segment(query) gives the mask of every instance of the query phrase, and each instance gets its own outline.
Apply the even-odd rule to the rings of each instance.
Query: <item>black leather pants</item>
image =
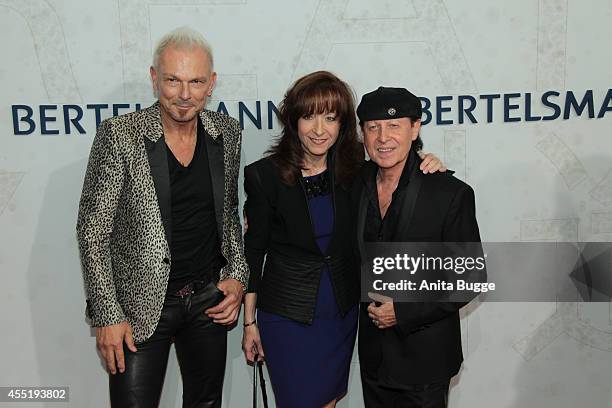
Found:
[[[221,407],[221,400],[226,359],[227,331],[226,327],[215,323],[202,312],[219,303],[224,295],[211,283],[196,293],[182,297],[168,295],[165,300],[160,320],[156,329],[152,336],[142,343],[136,344],[137,352],[133,353],[124,346],[126,368],[124,373],[110,374],[110,398],[112,408],[153,408],[158,407],[171,344],[174,341],[183,383],[183,408],[204,408]]]

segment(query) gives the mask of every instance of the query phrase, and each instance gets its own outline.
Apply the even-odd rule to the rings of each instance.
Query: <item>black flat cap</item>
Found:
[[[383,120],[406,117],[416,118],[421,118],[422,114],[422,109],[420,100],[413,94],[404,88],[380,87],[376,90],[368,93],[363,96],[357,108],[357,115],[361,123],[366,121],[375,120]]]

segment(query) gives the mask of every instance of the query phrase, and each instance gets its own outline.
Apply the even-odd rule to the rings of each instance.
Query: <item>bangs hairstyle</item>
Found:
[[[294,184],[301,175],[301,170],[305,168],[303,163],[304,153],[303,148],[298,136],[298,119],[312,114],[335,113],[340,123],[340,128],[338,138],[328,153],[328,161],[333,156],[333,170],[336,181],[343,184],[350,183],[362,164],[364,159],[363,145],[359,142],[356,122],[354,95],[349,86],[333,74],[327,71],[317,71],[300,78],[289,88],[280,104],[277,117],[283,128],[280,136],[275,143],[267,152],[270,158],[280,172],[283,182],[290,185]]]

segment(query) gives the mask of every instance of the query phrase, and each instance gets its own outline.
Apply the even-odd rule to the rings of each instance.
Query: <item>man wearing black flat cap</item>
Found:
[[[381,88],[364,95],[357,109],[366,149],[371,160],[365,164],[352,192],[357,222],[357,238],[360,249],[364,242],[481,242],[475,214],[475,197],[471,187],[453,176],[450,172],[427,174],[418,171],[421,160],[416,152],[423,146],[419,135],[422,111],[420,100],[405,88]],[[447,407],[449,381],[458,372],[463,360],[461,345],[459,310],[466,303],[416,302],[362,303],[359,333],[359,353],[365,407],[439,408]]]

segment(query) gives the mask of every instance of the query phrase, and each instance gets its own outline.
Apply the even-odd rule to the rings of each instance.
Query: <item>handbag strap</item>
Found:
[[[260,384],[262,392],[262,396],[264,407],[264,408],[268,408],[268,404],[266,386],[263,370],[263,362],[257,362],[258,370],[259,372]]]
[[[263,371],[263,362],[258,361],[258,355],[255,355],[254,359],[253,370],[253,408],[257,408],[257,382],[259,376],[259,380],[262,392],[262,397],[264,408],[268,408],[268,404],[266,387],[265,382]]]
[[[257,408],[257,354],[255,357],[255,361],[253,365],[254,370],[253,374],[253,403],[252,408]]]

